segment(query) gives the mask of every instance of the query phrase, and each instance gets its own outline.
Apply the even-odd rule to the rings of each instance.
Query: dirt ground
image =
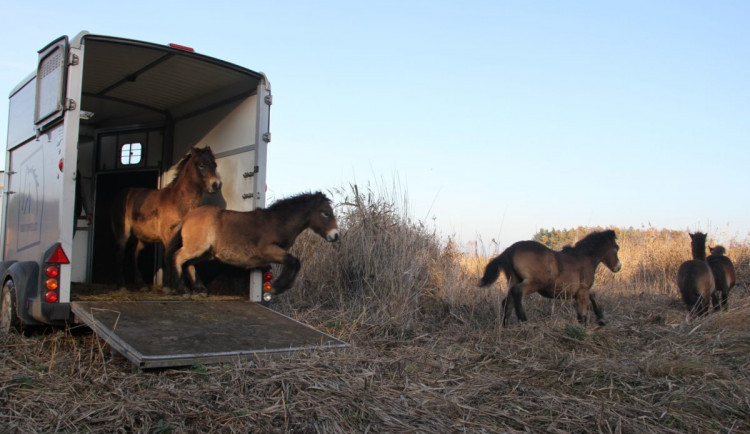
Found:
[[[682,304],[676,299],[661,295],[598,294],[609,323],[605,327],[577,325],[571,306],[533,296],[526,299],[528,323],[513,321],[504,330],[493,324],[467,322],[450,312],[439,316],[429,314],[407,332],[393,324],[374,324],[348,319],[354,316],[326,309],[302,309],[286,304],[275,306],[287,314],[351,343],[346,349],[307,351],[276,357],[172,369],[134,371],[129,361],[109,351],[103,341],[82,327],[0,337],[0,432],[342,432],[750,432],[750,293],[745,287],[731,293],[730,310],[688,322]],[[472,307],[453,306],[456,311]]]

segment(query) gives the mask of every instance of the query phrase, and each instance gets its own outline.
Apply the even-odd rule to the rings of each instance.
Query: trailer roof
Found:
[[[134,124],[161,121],[167,119],[176,120],[247,97],[255,92],[260,81],[265,79],[263,74],[211,57],[169,46],[100,35],[82,34],[80,39],[85,48],[84,55],[83,96],[81,109],[96,114],[92,120],[83,122],[105,127],[108,119],[130,119]]]

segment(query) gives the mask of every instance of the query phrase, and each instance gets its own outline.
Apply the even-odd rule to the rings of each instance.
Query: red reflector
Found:
[[[45,301],[49,303],[53,303],[57,302],[59,298],[57,293],[53,291],[48,291],[45,295]]]
[[[268,281],[272,280],[273,276],[271,272],[267,272],[263,275],[263,279],[266,281]]]
[[[67,256],[60,245],[58,245],[48,261],[48,262],[52,263],[65,264],[71,263],[70,262]]]
[[[58,163],[58,167],[61,172],[63,171],[63,159],[60,159]]]
[[[46,276],[49,277],[53,278],[59,276],[59,268],[53,265],[46,267]]]
[[[169,46],[173,48],[181,50],[190,52],[194,52],[194,49],[190,47],[177,44],[173,43],[170,43]]]

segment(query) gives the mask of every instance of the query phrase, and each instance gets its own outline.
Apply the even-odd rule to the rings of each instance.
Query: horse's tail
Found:
[[[509,272],[508,268],[510,264],[508,260],[510,256],[508,250],[505,250],[504,252],[490,261],[485,268],[484,274],[480,281],[479,286],[484,287],[494,283],[498,278],[501,271],[505,272],[507,276]]]

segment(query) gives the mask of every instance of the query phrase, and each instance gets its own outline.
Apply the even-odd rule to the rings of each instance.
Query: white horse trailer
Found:
[[[83,321],[139,367],[160,367],[230,359],[263,352],[346,344],[260,306],[264,273],[257,271],[238,273],[243,300],[217,302],[162,299],[149,301],[88,300],[82,296],[84,289],[114,287],[114,241],[109,222],[109,204],[119,190],[129,187],[161,188],[173,179],[169,169],[192,147],[211,146],[224,186],[219,194],[205,196],[204,201],[237,210],[251,210],[265,205],[267,145],[270,141],[269,116],[272,98],[269,80],[261,73],[197,53],[185,46],[155,44],[82,32],[72,39],[61,37],[40,50],[36,70],[11,91],[0,240],[0,276],[2,287],[1,332],[41,325],[63,325]],[[143,252],[136,266],[158,286],[162,281],[163,249],[157,246]],[[288,329],[274,337],[271,329]],[[210,318],[206,324],[196,318]]]

